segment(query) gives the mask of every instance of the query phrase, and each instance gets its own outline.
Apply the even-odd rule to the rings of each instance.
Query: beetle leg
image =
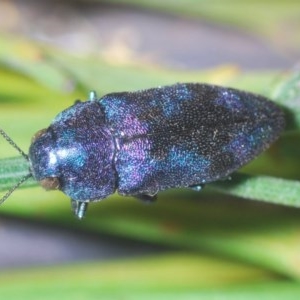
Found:
[[[220,178],[220,179],[217,180],[221,181],[225,181],[233,179],[232,178],[229,174],[228,176]]]
[[[95,91],[90,91],[89,96],[89,101],[96,101],[97,99],[97,95]]]
[[[86,202],[77,201],[73,199],[71,199],[71,208],[74,214],[77,218],[81,220],[84,217],[88,207],[88,203]]]
[[[79,99],[76,99],[74,102],[74,104],[77,104],[83,102]]]
[[[132,196],[146,203],[152,203],[156,201],[157,199],[157,195],[155,194],[156,195],[140,194],[136,194],[138,195],[134,195]]]
[[[202,190],[203,189],[205,185],[203,184],[199,184],[197,185],[192,185],[188,187],[192,189],[193,189],[193,190],[198,192]]]

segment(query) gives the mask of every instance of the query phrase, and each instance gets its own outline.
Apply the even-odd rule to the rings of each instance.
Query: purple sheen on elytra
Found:
[[[160,190],[172,187],[184,187],[204,181],[205,173],[209,166],[210,162],[206,159],[194,153],[187,153],[183,148],[183,150],[173,147],[166,156],[159,159],[153,159],[150,154],[151,146],[150,142],[140,139],[133,142],[123,144],[116,158],[116,169],[119,175],[119,182],[118,191],[122,194],[135,194],[146,193],[151,195],[156,193]],[[174,178],[177,178],[176,185],[174,185]],[[185,182],[190,182],[187,186]]]
[[[177,84],[177,85],[131,93],[117,93],[104,96],[100,101],[107,117],[107,122],[115,133],[123,132],[128,133],[118,139],[119,150],[116,154],[116,168],[118,175],[118,191],[123,195],[138,194],[152,194],[170,187],[175,187],[195,185],[205,182],[211,182],[225,177],[252,159],[272,142],[283,127],[284,122],[282,113],[275,105],[263,97],[241,91],[208,85],[190,84]],[[278,123],[270,126],[274,130],[260,139],[257,134],[252,137],[259,143],[247,142],[250,132],[260,128],[271,117]],[[131,123],[123,122],[125,111],[140,121],[140,126],[131,126]],[[120,97],[117,107],[112,99],[118,99]],[[243,138],[247,149],[242,149]],[[245,153],[239,157],[235,151]],[[172,103],[170,95],[174,95]]]
[[[126,93],[118,93],[117,95],[111,94],[105,96],[99,100],[99,104],[100,103],[104,111],[106,120],[106,124],[112,131],[116,137],[118,136],[125,137],[123,136],[132,137],[136,135],[146,134],[148,130],[147,122],[139,118],[135,113],[138,109],[138,103],[131,103],[128,105],[124,105],[126,102]]]

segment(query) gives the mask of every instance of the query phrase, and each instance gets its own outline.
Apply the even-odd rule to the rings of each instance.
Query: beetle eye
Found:
[[[31,143],[35,142],[36,140],[46,133],[47,129],[48,128],[43,128],[45,129],[42,129],[36,132],[33,136],[31,140]]]
[[[40,184],[44,189],[49,190],[55,190],[60,188],[60,185],[58,177],[50,177],[43,179],[39,181]]]

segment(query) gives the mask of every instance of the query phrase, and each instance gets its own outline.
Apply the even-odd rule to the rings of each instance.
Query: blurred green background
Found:
[[[131,198],[122,198],[116,195],[100,203],[91,204],[85,219],[79,223],[71,214],[69,199],[59,192],[46,192],[39,187],[19,189],[0,207],[0,296],[12,299],[251,299],[298,299],[300,292],[300,222],[299,152],[300,96],[299,54],[300,46],[300,1],[173,0],[163,1],[128,0],[100,1],[0,1],[0,125],[26,153],[32,135],[41,128],[47,127],[56,114],[73,103],[75,99],[86,99],[89,89],[95,89],[100,96],[109,92],[140,89],[178,82],[204,82],[234,87],[264,94],[283,106],[288,116],[286,131],[274,146],[242,170],[248,177],[238,177],[206,188],[200,193],[184,190],[173,190],[161,193],[156,204],[146,205]],[[22,160],[4,160],[18,154],[1,138],[0,182],[5,181],[10,175],[5,166],[13,162],[17,168],[23,165]],[[21,175],[12,167],[10,185]],[[225,194],[239,195],[244,198],[266,201],[250,201]],[[240,187],[235,188],[239,178],[245,182]],[[275,205],[271,202],[289,205]]]

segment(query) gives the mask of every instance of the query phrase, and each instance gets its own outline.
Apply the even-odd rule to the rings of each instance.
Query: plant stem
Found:
[[[220,181],[207,185],[207,188],[218,192],[248,199],[261,201],[295,207],[300,207],[300,181],[282,179],[269,176],[256,176],[239,173],[232,174],[232,180]],[[0,160],[0,191],[8,190],[18,182],[22,178],[29,173],[28,167],[28,162],[22,157],[15,157],[13,158],[8,158]],[[31,178],[22,184],[22,188],[38,185],[32,178]]]
[[[20,157],[7,158],[3,159],[0,160],[0,191],[4,191],[8,190],[13,187],[16,183],[29,173],[29,167],[28,163],[24,158],[20,156]],[[36,185],[36,182],[32,179],[31,178],[22,184],[22,187],[28,187]]]

